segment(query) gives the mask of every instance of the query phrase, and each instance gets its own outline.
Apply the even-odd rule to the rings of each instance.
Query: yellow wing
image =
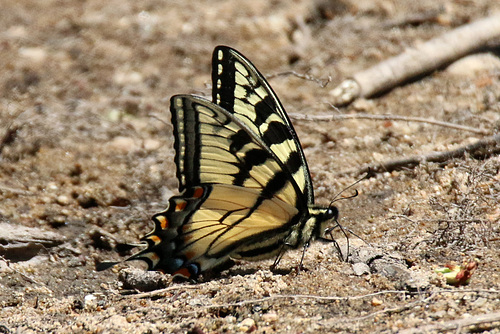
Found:
[[[289,171],[285,169],[276,156],[254,132],[227,111],[209,101],[202,98],[190,95],[178,95],[172,97],[171,102],[172,121],[174,128],[177,174],[179,181],[179,190],[183,191],[188,188],[202,184],[227,184],[259,190],[262,196],[268,198],[275,196],[300,210],[307,208],[307,201],[303,200],[301,190],[297,185]]]
[[[274,154],[284,170],[287,170],[300,190],[300,199],[308,204],[314,204],[313,189],[308,166],[299,141],[293,126],[288,117],[277,96],[263,76],[251,62],[236,50],[226,46],[217,46],[213,52],[212,63],[212,100],[237,118],[256,134]]]
[[[258,190],[231,185],[215,184],[186,189],[183,194],[170,198],[168,210],[154,216],[155,230],[143,239],[149,244],[147,249],[131,258],[146,261],[150,268],[189,278],[226,261],[231,257],[249,260],[256,260],[271,257],[279,251],[290,232],[292,225],[296,224],[299,218],[297,209],[275,197],[263,200]]]

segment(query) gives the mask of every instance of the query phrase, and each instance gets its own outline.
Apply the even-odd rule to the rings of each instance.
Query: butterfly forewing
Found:
[[[259,136],[262,140],[272,151],[283,168],[291,175],[299,188],[304,201],[311,205],[314,201],[313,191],[308,168],[305,158],[296,134],[279,100],[265,79],[252,63],[235,50],[224,46],[219,46],[214,49],[212,64],[212,80],[213,90],[212,97],[214,102],[231,113]]]
[[[271,152],[265,145],[251,130],[225,110],[209,101],[202,98],[189,95],[178,95],[171,98],[172,120],[174,127],[177,173],[180,191],[202,184],[226,184],[255,189],[261,191],[263,197],[270,197],[274,196],[291,205],[305,208],[305,203],[299,200],[298,194],[299,190],[290,175],[283,171],[280,165]]]

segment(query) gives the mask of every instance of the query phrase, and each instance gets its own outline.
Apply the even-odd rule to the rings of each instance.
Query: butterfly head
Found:
[[[329,226],[333,223],[339,224],[337,223],[339,212],[336,206],[331,205],[327,207],[319,207],[315,206],[309,208],[309,214],[310,216],[306,224],[306,230],[309,224],[309,229],[311,232],[309,238],[314,238],[323,239],[326,231],[327,231]]]

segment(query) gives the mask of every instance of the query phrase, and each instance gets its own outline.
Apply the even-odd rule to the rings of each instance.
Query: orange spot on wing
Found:
[[[195,198],[199,198],[203,196],[204,190],[202,187],[197,187],[194,192],[193,197]]]
[[[151,240],[156,244],[159,244],[157,243],[161,242],[161,238],[155,235],[153,235],[148,238]]]
[[[186,259],[190,260],[191,259],[195,256],[196,253],[193,251],[189,251],[184,254],[186,258]]]
[[[161,228],[164,229],[168,228],[169,223],[168,222],[167,218],[164,216],[157,216],[156,218],[160,223]]]
[[[150,253],[149,257],[152,261],[156,261],[159,260],[159,256],[155,253]]]
[[[177,275],[181,276],[185,278],[190,278],[191,275],[187,268],[182,268],[173,273],[174,276],[178,276]]]
[[[187,203],[186,201],[181,201],[176,204],[175,211],[181,211],[186,207]]]

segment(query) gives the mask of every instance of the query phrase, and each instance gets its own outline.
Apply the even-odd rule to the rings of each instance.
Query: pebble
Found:
[[[500,59],[492,54],[477,54],[462,58],[449,66],[446,70],[447,72],[452,74],[466,77],[475,78],[479,72],[497,71],[500,70]]]
[[[158,149],[161,145],[161,142],[157,140],[153,139],[145,139],[143,145],[144,145],[144,149],[148,151],[154,151]]]
[[[124,85],[137,84],[142,82],[143,81],[143,77],[141,73],[133,71],[128,72],[124,71],[122,72],[116,72],[114,76],[113,75],[113,80],[116,84],[120,85]]]
[[[135,140],[133,138],[121,136],[116,136],[109,144],[110,148],[122,154],[127,154],[136,149],[137,147]]]
[[[479,297],[477,300],[472,303],[474,306],[476,308],[484,306],[488,300],[487,299],[483,297]]]
[[[375,106],[373,101],[361,98],[356,100],[355,100],[352,105],[353,108],[357,111],[369,112],[373,110]]]
[[[352,268],[355,274],[355,275],[359,276],[370,273],[370,269],[368,265],[364,263],[360,262],[352,265]]]
[[[84,296],[84,309],[89,310],[95,310],[97,307],[97,298],[95,295],[91,294]]]
[[[37,47],[33,47],[31,48],[20,48],[19,53],[21,57],[28,59],[33,62],[41,64],[42,63],[46,60],[47,56],[47,51],[41,48]]]
[[[262,320],[267,323],[272,323],[277,321],[279,317],[278,316],[275,312],[270,312],[262,315]]]
[[[68,196],[64,195],[61,195],[56,198],[56,202],[61,205],[65,206],[69,204],[70,202],[70,198]]]
[[[245,318],[238,326],[238,328],[240,332],[249,332],[253,331],[252,328],[256,329],[255,328],[255,322],[254,320],[250,318]]]

